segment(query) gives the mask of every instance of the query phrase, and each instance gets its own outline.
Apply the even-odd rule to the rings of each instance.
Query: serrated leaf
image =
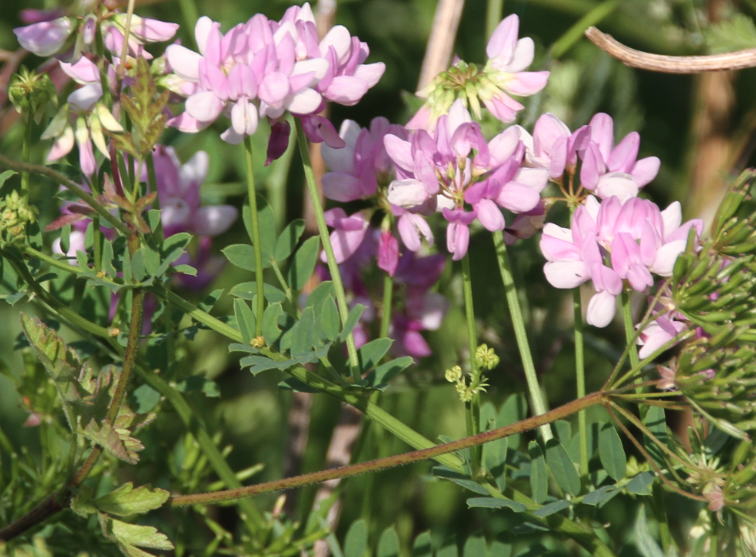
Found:
[[[168,499],[171,495],[168,491],[157,488],[153,489],[149,486],[141,486],[134,489],[133,482],[128,482],[115,490],[94,500],[93,503],[98,509],[107,514],[121,516],[127,516],[133,514],[142,514],[161,507]]]
[[[344,342],[348,336],[353,330],[359,321],[366,307],[361,304],[355,304],[353,308],[350,311],[346,322],[339,337],[340,341]]]
[[[756,26],[751,18],[743,14],[735,14],[734,16],[725,20],[709,26],[706,35],[706,41],[712,53],[721,53],[756,48]]]
[[[235,244],[226,247],[221,251],[232,264],[242,269],[253,272],[256,270],[254,249],[251,245],[245,244]],[[270,265],[270,261],[263,258],[263,268],[268,268]]]
[[[606,424],[602,429],[599,436],[599,454],[602,465],[611,478],[618,481],[626,476],[626,457],[622,442],[615,428],[611,424]]]
[[[251,340],[255,338],[256,319],[254,314],[245,301],[238,299],[234,301],[234,312],[236,317],[237,325],[241,334],[243,342],[248,345]]]
[[[129,430],[116,429],[107,422],[98,425],[95,420],[91,420],[87,426],[80,433],[92,442],[101,446],[114,456],[130,464],[135,464],[140,460],[136,452],[144,448],[138,440],[130,436]]]
[[[414,363],[414,359],[410,356],[406,356],[384,363],[366,376],[365,381],[365,385],[374,388],[387,385],[392,379],[408,367]]]
[[[320,249],[320,239],[316,236],[305,241],[295,253],[290,265],[287,276],[289,285],[292,290],[297,291],[301,290],[312,275],[314,271]]]
[[[393,526],[384,530],[380,537],[377,548],[376,557],[398,557],[400,548],[399,538],[395,528]]]
[[[532,494],[532,498],[538,503],[543,503],[548,495],[548,476],[543,452],[537,441],[531,441],[528,445],[528,450],[531,461],[531,470],[530,481]]]
[[[71,509],[80,516],[86,517],[97,512],[97,508],[92,504],[92,499],[93,489],[87,486],[82,486],[75,497],[71,501]]]
[[[287,259],[294,250],[299,240],[305,229],[305,222],[301,219],[296,219],[290,223],[282,232],[276,241],[275,250],[275,257],[276,261],[281,262]]]
[[[485,508],[500,509],[507,508],[517,513],[526,511],[527,507],[521,503],[507,499],[502,499],[490,497],[481,497],[477,498],[471,498],[467,500],[468,508]]]
[[[390,348],[394,340],[387,338],[380,338],[369,342],[362,346],[358,352],[360,364],[363,373],[371,370],[377,366],[380,362],[380,361]]]
[[[547,504],[532,513],[539,517],[544,518],[568,508],[572,505],[569,501],[563,500],[559,500]]]
[[[558,440],[553,438],[546,442],[546,460],[553,477],[564,491],[575,496],[580,493],[581,485],[579,476],[569,456],[564,448]]]
[[[328,341],[333,341],[338,337],[341,327],[340,319],[336,303],[333,297],[328,296],[322,304],[322,308],[320,313],[321,337]]]
[[[344,543],[344,557],[361,557],[367,548],[368,538],[367,524],[364,518],[356,521],[352,524],[347,532]]]
[[[655,479],[655,475],[651,472],[642,472],[634,477],[626,486],[628,493],[639,495],[645,495],[650,494],[651,489],[650,489]]]
[[[108,517],[108,533],[114,537],[118,542],[134,546],[163,550],[170,550],[175,548],[165,535],[161,533],[154,527],[131,524],[114,519]]]

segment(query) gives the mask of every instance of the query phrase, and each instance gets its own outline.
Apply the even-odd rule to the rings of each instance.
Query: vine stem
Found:
[[[84,190],[77,184],[62,174],[59,173],[51,168],[40,165],[15,161],[0,154],[0,165],[16,171],[33,173],[45,176],[62,185],[77,195],[105,220],[125,236],[130,236],[134,234],[132,230],[111,213],[98,201],[88,192]]]
[[[262,326],[265,300],[264,295],[264,285],[262,253],[262,248],[260,236],[256,191],[254,179],[253,152],[251,136],[245,136],[244,141],[244,147],[246,167],[248,191],[255,265],[256,287],[256,313],[255,336],[259,338],[262,334]]]
[[[333,479],[349,477],[365,473],[383,470],[441,456],[527,431],[548,423],[562,419],[582,409],[604,402],[605,393],[597,392],[554,409],[546,413],[523,420],[514,424],[448,443],[389,457],[294,477],[236,489],[208,493],[174,496],[169,503],[173,506],[214,503],[307,485]]]
[[[586,389],[585,380],[584,346],[583,331],[582,308],[580,287],[576,287],[573,291],[574,323],[574,335],[575,363],[577,390],[577,397],[582,398],[585,394]],[[581,474],[587,475],[589,471],[588,438],[587,433],[587,416],[585,410],[578,413],[580,457],[580,466]]]
[[[68,484],[56,493],[50,496],[26,515],[0,530],[0,541],[8,541],[52,516],[67,506],[72,491],[81,486],[94,468],[104,449],[99,445],[95,445],[88,457]],[[105,420],[108,424],[112,425],[120,409],[126,394],[126,388],[137,356],[139,337],[142,327],[143,292],[138,288],[132,295],[132,310],[127,344],[121,373],[112,399],[109,405]],[[129,251],[133,253],[135,245],[138,249],[138,240],[135,236],[129,240]],[[21,274],[26,278],[27,272]]]
[[[519,302],[507,250],[502,231],[494,231],[493,238],[499,267],[511,316],[516,339],[521,357],[533,409],[536,415],[545,414],[545,405],[538,381]],[[547,422],[540,429],[545,442],[554,437]]]
[[[472,396],[470,401],[466,403],[467,417],[466,421],[468,437],[480,434],[480,394],[477,388],[481,380],[481,372],[476,363],[477,339],[472,291],[472,282],[469,256],[467,252],[462,259],[463,283],[463,292],[468,340],[470,353],[471,381]],[[482,454],[480,447],[476,446],[471,449],[471,462],[473,475],[477,474],[480,470]]]
[[[297,138],[303,164],[306,181],[316,220],[320,237],[326,256],[329,270],[335,291],[342,325],[346,324],[349,312],[344,289],[325,220],[319,193],[309,154],[308,142],[300,119],[295,117],[297,129]],[[361,374],[358,356],[353,334],[350,332],[346,341],[350,368],[353,381],[358,384],[361,380]]]

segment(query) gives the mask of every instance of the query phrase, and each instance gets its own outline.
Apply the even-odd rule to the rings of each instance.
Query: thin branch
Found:
[[[225,501],[293,488],[334,479],[349,477],[365,473],[378,471],[440,456],[527,431],[548,423],[556,421],[584,409],[604,402],[604,392],[597,392],[571,402],[541,415],[528,418],[517,423],[492,430],[459,440],[425,449],[329,470],[325,470],[299,476],[236,489],[199,494],[173,496],[170,503],[174,506],[181,506],[195,504],[205,504]]]
[[[630,48],[620,43],[613,38],[594,27],[590,27],[585,32],[586,37],[598,47],[630,67],[663,73],[690,74],[717,71],[735,70],[756,67],[756,49],[748,49],[727,53],[697,56],[673,56],[652,54]]]

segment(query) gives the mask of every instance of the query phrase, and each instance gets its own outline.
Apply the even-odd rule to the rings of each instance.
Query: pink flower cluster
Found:
[[[591,279],[596,292],[589,302],[587,313],[587,322],[598,327],[606,327],[615,316],[616,298],[622,291],[625,280],[633,290],[641,292],[654,285],[653,274],[663,277],[671,277],[676,258],[684,251],[690,229],[694,229],[698,237],[702,233],[703,222],[697,218],[682,224],[681,208],[679,202],[675,202],[662,212],[653,202],[633,196],[623,203],[619,197],[612,196],[600,202],[590,195],[585,204],[575,211],[570,229],[562,228],[552,223],[546,224],[540,245],[547,262],[543,270],[549,283],[558,288],[574,288]]]
[[[543,169],[522,167],[525,149],[517,127],[509,128],[488,142],[482,136],[479,123],[474,122],[461,100],[453,102],[448,114],[440,116],[433,136],[425,130],[417,130],[407,139],[391,133],[385,137],[385,146],[397,169],[397,179],[390,184],[387,200],[412,216],[405,226],[409,229],[411,225],[430,239],[430,230],[420,216],[439,211],[447,221],[447,247],[456,261],[466,254],[469,241],[469,225],[477,219],[488,231],[503,230],[506,225],[501,207],[518,214],[536,210],[540,201],[540,193],[546,185],[549,173]],[[419,249],[419,242],[411,245]]]
[[[344,26],[335,26],[319,42],[314,17],[309,5],[291,6],[280,21],[271,21],[261,14],[255,15],[245,24],[239,24],[223,35],[218,24],[203,16],[197,23],[195,33],[199,54],[177,44],[167,47],[167,59],[174,73],[186,83],[181,89],[188,96],[183,113],[168,123],[185,132],[196,132],[208,126],[224,112],[231,118],[231,127],[221,135],[228,143],[240,143],[244,136],[255,134],[259,117],[268,117],[274,125],[287,111],[306,120],[304,127],[311,141],[320,142],[325,141],[335,147],[344,146],[333,127],[325,118],[316,116],[323,108],[326,100],[346,105],[356,104],[369,89],[377,83],[385,69],[384,63],[364,64],[369,52],[367,44],[352,36]]]

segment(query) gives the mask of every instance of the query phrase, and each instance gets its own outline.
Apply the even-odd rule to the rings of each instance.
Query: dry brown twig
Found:
[[[652,54],[636,50],[626,46],[594,27],[589,27],[585,32],[586,37],[597,46],[630,67],[665,73],[688,74],[707,72],[733,70],[756,67],[756,49],[750,49],[727,53],[697,56],[672,56]]]

